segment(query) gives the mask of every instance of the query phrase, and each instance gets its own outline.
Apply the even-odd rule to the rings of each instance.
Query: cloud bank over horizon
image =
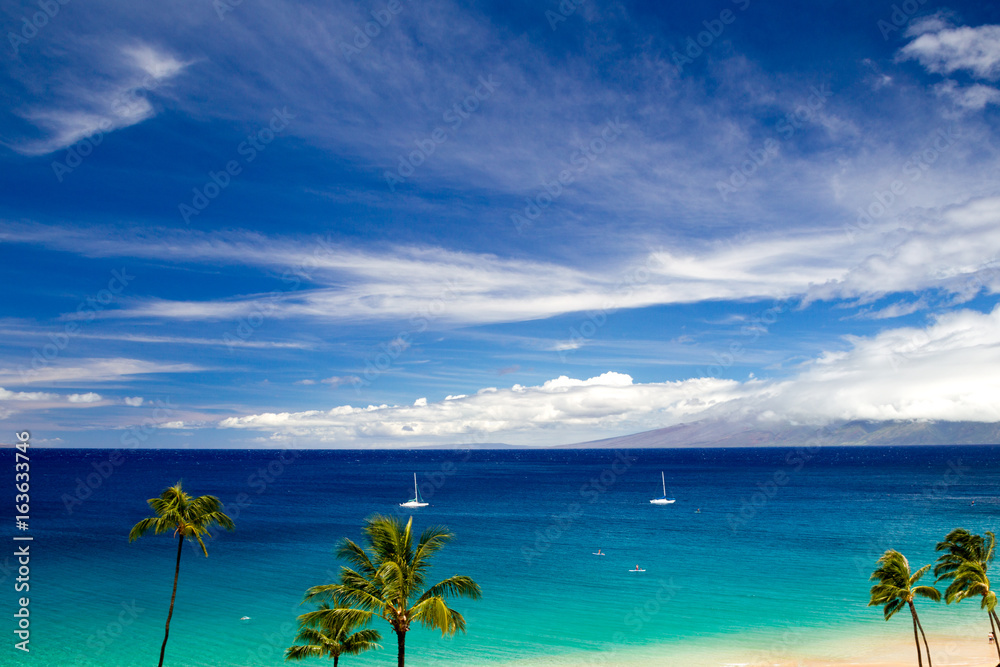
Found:
[[[587,441],[623,432],[637,432],[704,419],[821,425],[839,421],[926,420],[1000,422],[1000,407],[993,398],[1000,392],[1000,374],[983,372],[983,368],[1000,368],[1000,305],[987,315],[965,310],[943,316],[927,329],[890,329],[871,339],[852,339],[850,350],[827,354],[804,365],[794,378],[778,381],[752,379],[741,382],[711,378],[694,378],[677,382],[635,383],[629,375],[611,371],[584,381],[561,376],[537,386],[487,387],[470,396],[450,396],[433,404],[420,397],[411,405],[339,406],[327,411],[268,413],[223,419],[217,427],[265,432],[274,443],[290,439],[329,445],[385,444],[404,439],[411,444],[484,443],[498,433],[510,435],[509,444],[566,444],[569,434]],[[551,442],[553,425],[559,425],[560,443]]]

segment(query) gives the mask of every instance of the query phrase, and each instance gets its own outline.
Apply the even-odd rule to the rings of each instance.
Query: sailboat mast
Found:
[[[661,479],[663,486],[663,497],[666,498],[665,487],[665,479],[663,471],[661,471]]]
[[[414,472],[414,500],[419,502],[419,498],[417,490],[417,484],[416,475]]]

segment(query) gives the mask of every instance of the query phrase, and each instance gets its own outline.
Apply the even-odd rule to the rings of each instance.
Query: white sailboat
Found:
[[[664,473],[661,470],[661,479],[663,486],[663,496],[660,498],[651,499],[649,502],[652,504],[662,505],[671,504],[675,502],[675,498],[668,498],[666,494]]]
[[[428,505],[428,503],[420,501],[417,485],[416,475],[414,472],[414,498],[404,503],[399,504],[400,507],[411,508],[424,507]]]

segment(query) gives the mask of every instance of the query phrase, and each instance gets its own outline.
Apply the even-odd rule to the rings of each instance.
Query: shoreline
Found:
[[[713,648],[686,646],[659,645],[621,651],[596,651],[525,660],[489,664],[507,667],[567,667],[571,665],[621,667],[899,667],[913,667],[917,665],[916,650],[912,636],[907,638],[895,633],[887,636],[847,636],[834,639],[818,638],[795,650],[789,649],[768,650],[734,646]],[[933,667],[1000,667],[1000,657],[995,646],[989,643],[986,635],[977,632],[978,640],[967,635],[945,634],[928,635]]]

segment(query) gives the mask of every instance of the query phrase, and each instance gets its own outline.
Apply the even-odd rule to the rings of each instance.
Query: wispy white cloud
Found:
[[[897,302],[878,309],[873,309],[869,308],[860,310],[853,318],[858,319],[870,319],[874,320],[887,319],[902,317],[924,310],[928,309],[928,303],[926,299],[918,299],[918,300],[907,302]]]
[[[934,86],[935,92],[940,96],[950,99],[959,107],[966,110],[979,111],[989,104],[1000,104],[1000,90],[995,88],[977,83],[967,86],[959,86],[954,80],[948,80]]]
[[[188,65],[146,43],[123,46],[117,53],[109,50],[108,69],[103,78],[67,75],[54,81],[54,92],[58,97],[47,104],[33,106],[22,112],[23,116],[44,132],[44,138],[14,145],[15,150],[27,155],[41,155],[68,147],[85,138],[131,126],[146,120],[156,114],[153,107],[146,95],[179,74]]]
[[[0,382],[8,386],[13,385],[38,384],[53,385],[68,383],[93,383],[115,381],[128,376],[161,373],[188,373],[204,370],[201,366],[185,363],[166,363],[126,358],[96,358],[92,359],[77,359],[36,369],[28,367],[16,369],[0,368]]]
[[[141,407],[144,402],[144,398],[140,396],[134,397],[125,397],[123,400],[126,405],[132,407]]]
[[[349,376],[334,376],[321,380],[322,383],[337,387],[354,384],[361,382],[361,378],[351,375]],[[306,381],[302,381],[302,384],[306,384]],[[314,382],[309,382],[310,384],[314,384]]]
[[[169,345],[185,345],[222,347],[231,348],[235,347],[253,349],[312,349],[315,345],[303,342],[243,339],[233,336],[226,338],[205,338],[178,336],[158,336],[134,334],[98,333],[88,333],[74,332],[74,338],[119,341],[131,343],[149,343]],[[38,336],[38,331],[20,329],[16,330],[0,331],[0,334],[7,333],[13,333]]]
[[[183,256],[189,262],[238,262],[284,273],[277,288],[271,293],[204,301],[124,300],[126,307],[104,310],[100,318],[147,318],[155,320],[231,320],[257,313],[272,317],[354,322],[398,320],[449,325],[525,321],[574,312],[602,311],[714,300],[852,298],[935,288],[964,295],[983,289],[1000,292],[1000,279],[993,265],[1000,250],[1000,198],[980,198],[962,205],[875,220],[861,233],[841,226],[755,236],[736,244],[724,241],[652,250],[615,270],[608,267],[573,268],[552,263],[425,247],[390,247],[380,251],[356,249],[319,240],[314,243],[266,238],[251,234],[196,235],[190,238],[165,232],[159,239],[92,235],[72,231],[58,236],[36,227],[13,228],[6,233],[7,240],[46,242],[100,256],[136,253],[146,257],[164,259]],[[265,346],[299,346],[303,344],[266,342]]]

